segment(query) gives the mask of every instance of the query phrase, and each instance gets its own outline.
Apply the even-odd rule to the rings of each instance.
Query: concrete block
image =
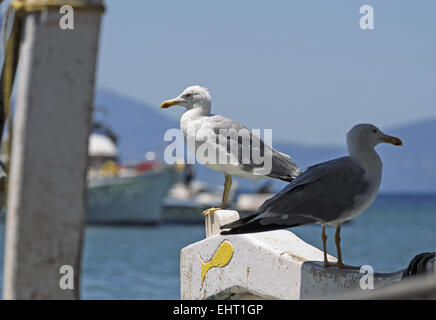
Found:
[[[206,217],[206,229],[209,237],[183,248],[181,252],[181,299],[324,299],[337,298],[352,291],[361,290],[360,283],[364,274],[356,270],[349,270],[334,268],[324,268],[323,263],[323,252],[300,239],[292,232],[285,230],[237,235],[219,235],[220,224],[225,224],[237,219],[238,212],[230,210],[221,210],[212,215]],[[374,288],[399,281],[402,272],[384,274],[374,273]],[[329,256],[329,261],[336,261],[335,257]]]

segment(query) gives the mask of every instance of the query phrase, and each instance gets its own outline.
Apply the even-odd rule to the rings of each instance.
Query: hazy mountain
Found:
[[[164,146],[164,133],[169,128],[179,128],[178,121],[173,120],[164,116],[162,111],[157,107],[150,106],[138,101],[113,92],[109,90],[102,89],[97,91],[95,100],[96,110],[94,113],[94,118],[105,123],[119,135],[119,148],[122,161],[144,159],[145,152],[154,150],[162,153]]]
[[[404,143],[404,147],[400,148],[387,145],[382,145],[377,148],[384,162],[382,190],[386,192],[436,192],[436,133],[436,118],[392,128],[381,128],[387,133],[400,137]],[[122,161],[144,159],[145,152],[155,149],[162,157],[165,146],[163,138],[165,131],[170,128],[179,128],[179,121],[166,117],[157,106],[151,106],[108,90],[99,90],[96,95],[97,112],[95,117],[110,126],[119,136],[119,147],[122,157]],[[277,141],[273,141],[273,147],[282,152],[289,154],[302,169],[310,165],[346,154],[344,134],[344,146],[307,146],[295,143]],[[224,180],[223,174],[215,172],[197,164],[196,169],[197,178],[213,185],[222,184]],[[265,181],[272,181],[275,189],[281,188],[287,183],[273,180],[262,180],[256,184],[246,179],[238,179],[239,185],[241,189],[251,190],[259,188]]]

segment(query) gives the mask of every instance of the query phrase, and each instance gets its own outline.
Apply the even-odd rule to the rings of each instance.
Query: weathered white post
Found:
[[[373,285],[375,289],[400,281],[403,271],[391,273],[362,273],[358,270],[327,268],[323,266],[323,252],[300,239],[290,231],[282,230],[236,235],[220,235],[221,226],[239,219],[239,212],[231,210],[219,210],[206,217],[205,225],[206,229],[206,239],[194,243],[182,249],[180,255],[181,299],[185,300],[208,299],[335,299],[350,296],[350,293],[360,294]],[[337,259],[329,255],[330,262]]]
[[[6,223],[6,238],[3,298],[8,299],[75,299],[79,297],[79,279],[84,226],[86,215],[86,177],[88,136],[90,132],[94,90],[95,71],[100,24],[101,10],[74,9],[74,30],[62,29],[60,25],[61,14],[58,7],[44,7],[41,1],[25,1],[36,6],[26,12],[20,57],[16,111],[14,125]],[[74,2],[89,5],[102,9],[101,0],[82,0]],[[73,278],[74,290],[70,287]],[[71,269],[75,272],[71,278]]]

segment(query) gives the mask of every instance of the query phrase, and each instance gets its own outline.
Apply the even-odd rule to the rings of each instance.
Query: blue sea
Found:
[[[154,227],[140,227],[90,226],[86,228],[85,244],[83,254],[81,299],[179,299],[179,254],[182,247],[205,238],[204,225],[162,225]],[[423,252],[436,251],[436,195],[380,195],[370,208],[351,222],[343,225],[341,232],[343,255],[345,263],[353,265],[371,264],[377,272],[391,272],[403,269],[416,254]],[[302,239],[318,248],[322,247],[320,234],[321,228],[317,224],[291,229]],[[3,273],[4,226],[0,225],[0,274]],[[329,253],[336,256],[333,238],[334,228],[328,228]]]

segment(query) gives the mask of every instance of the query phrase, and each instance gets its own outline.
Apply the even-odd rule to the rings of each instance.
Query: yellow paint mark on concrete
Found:
[[[234,251],[232,244],[226,241],[223,241],[216,251],[214,255],[210,261],[205,263],[201,258],[202,270],[202,283],[203,283],[206,275],[209,270],[214,267],[219,267],[221,268],[226,266],[230,261],[233,255]]]

